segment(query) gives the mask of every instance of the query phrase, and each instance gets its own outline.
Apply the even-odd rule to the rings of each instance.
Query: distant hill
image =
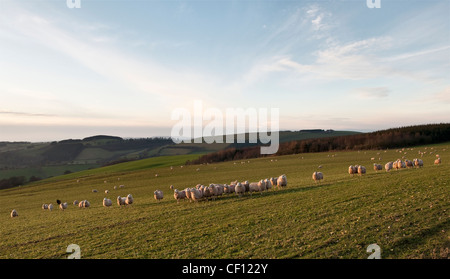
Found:
[[[443,123],[441,124],[434,124],[411,126],[395,128],[368,133],[360,133],[351,135],[333,136],[330,133],[329,136],[281,142],[278,151],[275,155],[283,155],[314,152],[320,152],[346,150],[381,149],[404,147],[417,145],[438,143],[450,141],[450,123]],[[233,147],[213,153],[206,154],[188,163],[193,164],[209,163],[269,156],[260,154],[260,146],[253,146],[251,147],[239,148]]]
[[[166,137],[130,139],[124,139],[120,137],[104,135],[97,135],[80,139],[68,139],[59,141],[39,143],[23,142],[0,142],[0,180],[7,179],[3,184],[9,184],[20,185],[30,181],[96,168],[103,166],[124,162],[159,156],[187,155],[194,154],[202,155],[212,153],[230,148],[243,148],[258,145],[247,143],[215,143],[211,144],[203,143],[188,143],[174,144],[172,140]],[[358,132],[346,131],[318,130],[280,131],[280,142],[335,136],[358,134]]]

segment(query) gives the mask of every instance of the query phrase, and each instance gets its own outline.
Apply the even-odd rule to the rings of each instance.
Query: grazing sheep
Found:
[[[43,204],[42,207],[43,210],[47,210],[48,208],[48,204]]]
[[[99,191],[97,189],[93,189],[92,191],[93,193],[97,193]]]
[[[323,173],[321,172],[314,172],[312,176],[312,179],[317,183],[318,180],[319,182],[323,179]]]
[[[108,194],[109,192],[109,190],[105,190],[105,194]]]
[[[178,200],[177,201],[178,204],[180,202],[178,201],[186,198],[186,192],[185,190],[181,191],[178,191],[176,188],[174,191],[174,199]]]
[[[366,168],[363,166],[359,166],[358,169],[358,173],[361,177],[361,175],[366,173]]]
[[[125,204],[127,205],[131,205],[134,201],[134,200],[131,194],[128,194],[125,200]]]
[[[413,160],[415,168],[416,167],[423,167],[423,160],[421,159],[417,159],[417,158]]]
[[[393,162],[391,162],[393,161],[389,162],[385,164],[385,168],[386,172],[391,171],[389,170],[393,169]]]
[[[348,173],[353,176],[357,173],[357,168],[355,166],[351,165],[350,165],[348,169]]]
[[[405,160],[406,167],[408,168],[412,168],[414,166],[413,162],[409,160]]]
[[[260,193],[261,191],[261,195],[263,191],[267,190],[267,188],[266,181],[264,180],[260,180],[258,183],[258,188]]]
[[[18,214],[16,210],[14,209],[12,210],[10,216],[11,214],[11,218],[18,217]]]
[[[79,202],[78,206],[80,207],[78,208],[86,208],[90,207],[90,202],[86,200],[82,200],[84,201]]]
[[[74,200],[73,205],[78,206],[79,202],[78,200]]]
[[[258,192],[260,191],[260,187],[261,181],[257,182],[255,182],[249,183],[249,193],[252,195],[253,192]]]
[[[117,186],[114,186],[113,189],[116,190],[117,190]]]
[[[240,198],[245,192],[245,186],[243,185],[239,182],[235,185],[235,192]],[[249,186],[250,188],[250,184],[251,184],[250,182]]]
[[[124,185],[119,185],[119,188],[124,188],[126,186]]]
[[[377,171],[382,170],[382,165],[380,164],[375,163],[373,164],[374,166],[374,170]]]
[[[51,211],[53,210],[53,204],[49,204],[48,206],[48,210]]]
[[[169,186],[170,190],[174,191],[174,187],[175,186],[171,185]]]
[[[266,179],[264,180],[266,184],[266,190],[270,190],[272,188],[272,184],[270,180],[271,179]]]
[[[279,176],[277,180],[277,187],[286,187],[287,185],[287,179],[285,174],[284,174],[280,176]]]
[[[63,203],[59,200],[57,200],[57,204],[58,204],[60,209],[62,210],[67,209],[68,204],[66,203],[68,202]]]
[[[191,200],[195,201],[196,202],[197,202],[203,198],[203,192],[196,188],[190,188]]]
[[[110,199],[104,198],[103,201],[103,205],[104,207],[108,207],[112,206],[112,201]]]
[[[249,183],[250,185],[249,181],[245,181],[240,183],[245,187],[245,192],[249,192],[250,188],[249,187]]]
[[[118,196],[117,199],[117,203],[119,206],[126,205],[125,200],[126,202],[126,197],[124,197]]]
[[[154,198],[158,201],[162,200],[163,198],[163,191],[159,190],[155,190],[157,191],[154,191]]]
[[[439,156],[434,162],[435,165],[441,164],[441,159]]]
[[[270,180],[271,186],[275,186],[273,187],[277,186],[277,178],[272,177],[268,180]]]

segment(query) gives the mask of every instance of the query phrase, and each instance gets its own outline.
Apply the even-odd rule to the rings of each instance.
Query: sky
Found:
[[[0,0],[0,141],[46,141],[81,138],[102,134],[126,137],[169,136],[172,128],[177,122],[171,119],[172,112],[181,107],[193,112],[194,100],[201,100],[204,109],[215,108],[225,112],[227,108],[279,108],[279,130],[322,129],[369,131],[420,124],[450,122],[450,0],[419,1],[381,0],[381,8],[369,8],[365,0],[330,1],[220,0],[80,0],[81,8],[69,8],[65,0]]]

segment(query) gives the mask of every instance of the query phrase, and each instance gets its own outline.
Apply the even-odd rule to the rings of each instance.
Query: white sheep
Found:
[[[350,165],[348,169],[348,173],[353,176],[357,173],[357,168],[355,166],[351,165]]]
[[[277,186],[277,178],[272,177],[268,180],[270,180],[271,186],[275,186],[273,187]]]
[[[78,200],[74,200],[73,205],[78,206],[79,202]]]
[[[105,194],[108,194],[109,192],[109,190],[105,190]]]
[[[131,194],[128,194],[125,200],[125,204],[127,205],[131,205],[134,201],[134,200]]]
[[[10,216],[11,214],[11,218],[18,217],[18,214],[16,210],[14,209],[12,210]]]
[[[249,193],[252,194],[254,192],[259,192],[260,190],[259,183],[260,185],[261,181],[257,182],[255,182],[249,183]]]
[[[393,162],[391,162],[393,161],[389,162],[385,164],[385,168],[386,172],[391,171],[389,170],[393,169]]]
[[[279,176],[277,180],[277,187],[286,187],[287,185],[287,178],[285,174],[284,174],[280,176]]]
[[[126,205],[125,200],[126,202],[126,197],[124,197],[118,196],[116,200],[117,200],[118,207],[119,206]]]
[[[43,204],[42,207],[43,210],[47,210],[48,208],[48,204]]]
[[[49,204],[48,206],[48,210],[51,211],[53,210],[53,204]]]
[[[363,166],[359,166],[358,169],[358,173],[360,176],[366,173],[366,168]]]
[[[178,200],[177,201],[178,204],[179,202],[179,200],[185,199],[187,196],[187,194],[185,190],[181,191],[178,191],[176,188],[174,191],[174,199]]]
[[[59,204],[59,208],[62,210],[63,210],[67,209],[68,205],[67,202],[63,203],[60,202]]]
[[[266,179],[264,180],[266,184],[266,190],[270,190],[272,188],[272,184],[270,180],[271,179]]]
[[[434,162],[435,165],[437,165],[441,164],[441,159],[439,156]]]
[[[154,196],[155,200],[159,201],[163,199],[163,191],[159,190],[155,190],[157,191],[154,191]]]
[[[373,166],[374,166],[374,170],[377,171],[382,170],[382,165],[380,164],[374,163]]]
[[[412,161],[414,162],[414,166],[417,167],[423,167],[423,161],[422,159],[418,159],[416,158]]]
[[[323,179],[323,173],[321,172],[314,172],[312,176],[312,179],[317,183],[318,180],[319,182]]]
[[[203,198],[203,192],[200,190],[196,188],[190,188],[190,192],[189,190],[191,196],[191,200],[195,201],[197,202]]]
[[[108,207],[112,206],[112,201],[109,199],[105,197],[103,200],[103,205],[104,207]]]
[[[90,207],[90,202],[86,200],[82,200],[84,201],[79,202],[78,206],[80,207],[78,208],[85,208]]]
[[[240,198],[245,192],[245,186],[243,185],[239,182],[235,185],[235,192]]]

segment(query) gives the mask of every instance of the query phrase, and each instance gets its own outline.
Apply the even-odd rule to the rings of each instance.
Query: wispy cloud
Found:
[[[352,95],[353,95],[361,99],[378,99],[385,98],[389,96],[390,90],[386,87],[367,87],[365,88],[357,88],[353,90]]]

